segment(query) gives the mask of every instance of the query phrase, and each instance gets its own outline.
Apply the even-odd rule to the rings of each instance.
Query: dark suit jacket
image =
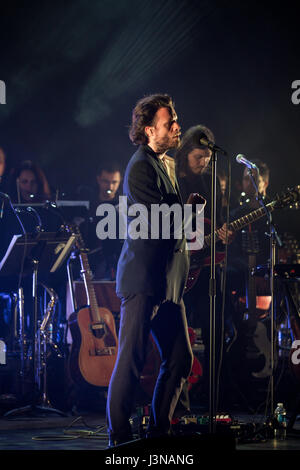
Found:
[[[143,238],[133,239],[128,236],[124,243],[118,264],[116,283],[116,291],[119,296],[130,294],[142,293],[154,296],[159,300],[170,300],[176,303],[180,302],[183,294],[189,268],[189,253],[187,249],[186,240],[183,232],[183,237],[179,239],[163,239],[160,232],[159,239]],[[166,204],[170,206],[175,203],[183,206],[177,182],[174,187],[163,165],[150,147],[141,145],[129,161],[124,177],[123,192],[127,196],[128,210],[132,204],[140,203],[147,207],[149,215],[152,204]],[[148,231],[151,231],[151,217],[149,217]],[[128,217],[128,223],[132,222],[132,218]],[[170,229],[172,234],[173,224]]]

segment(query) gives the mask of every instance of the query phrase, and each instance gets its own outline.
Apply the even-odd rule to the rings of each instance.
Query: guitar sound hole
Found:
[[[97,339],[101,339],[106,333],[106,331],[105,324],[101,323],[96,323],[98,324],[91,325],[90,328],[93,334]]]

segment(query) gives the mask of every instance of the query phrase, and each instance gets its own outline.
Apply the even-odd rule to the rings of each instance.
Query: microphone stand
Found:
[[[217,177],[217,152],[227,156],[227,152],[210,141],[204,136],[200,140],[201,144],[208,147],[212,152],[211,160],[212,164],[211,185],[211,251],[210,274],[209,288],[210,304],[210,339],[209,362],[209,433],[215,433],[216,429],[216,385],[215,368],[216,356],[215,352],[216,348],[215,342],[216,312],[216,227],[216,223]]]
[[[216,251],[215,247],[216,243],[216,186],[217,173],[216,171],[217,161],[217,154],[213,148],[211,160],[212,164],[211,185],[211,252],[210,275],[209,289],[210,303],[210,339],[209,362],[209,433],[215,433],[216,404],[215,393],[215,321],[216,299],[216,270],[215,255]]]
[[[270,239],[270,279],[271,301],[271,324],[270,339],[271,349],[270,353],[271,367],[270,394],[270,416],[272,416],[274,409],[274,368],[275,360],[274,362],[275,353],[274,355],[275,323],[275,315],[274,292],[274,272],[276,257],[276,244],[281,247],[282,246],[282,242],[279,236],[272,220],[272,216],[265,203],[261,194],[259,193],[257,184],[253,175],[253,172],[251,168],[248,168],[248,173],[251,179],[253,185],[256,191],[258,196],[257,198],[261,206],[263,207],[267,217],[267,223],[269,226],[269,234],[265,235],[268,235]],[[258,174],[259,172],[258,168],[257,170]]]

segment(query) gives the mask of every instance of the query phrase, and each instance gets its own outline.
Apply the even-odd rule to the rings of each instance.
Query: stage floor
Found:
[[[87,412],[61,415],[51,412],[44,413],[40,411],[26,412],[8,416],[0,416],[0,451],[61,451],[86,450],[93,451],[106,450],[108,442],[106,431],[105,416],[103,412]],[[285,440],[261,437],[258,433],[254,439],[245,439],[235,438],[236,451],[250,451],[254,452],[263,451],[300,450],[300,415],[298,415],[292,430],[288,432]],[[263,423],[265,418],[262,414],[254,416],[249,414],[239,413],[230,417],[243,424]]]

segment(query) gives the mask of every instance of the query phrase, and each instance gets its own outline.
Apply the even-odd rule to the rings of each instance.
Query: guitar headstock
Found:
[[[190,193],[186,204],[191,204],[193,212],[196,213],[197,207],[197,205],[203,205],[203,207],[199,209],[198,210],[198,214],[200,214],[205,206],[207,201],[206,200],[205,198],[198,193]]]
[[[275,199],[275,204],[276,208],[282,208],[287,207],[295,209],[299,209],[300,207],[299,203],[300,199],[300,185],[298,185],[291,189],[286,189],[288,190],[281,194],[283,195],[277,195]]]

